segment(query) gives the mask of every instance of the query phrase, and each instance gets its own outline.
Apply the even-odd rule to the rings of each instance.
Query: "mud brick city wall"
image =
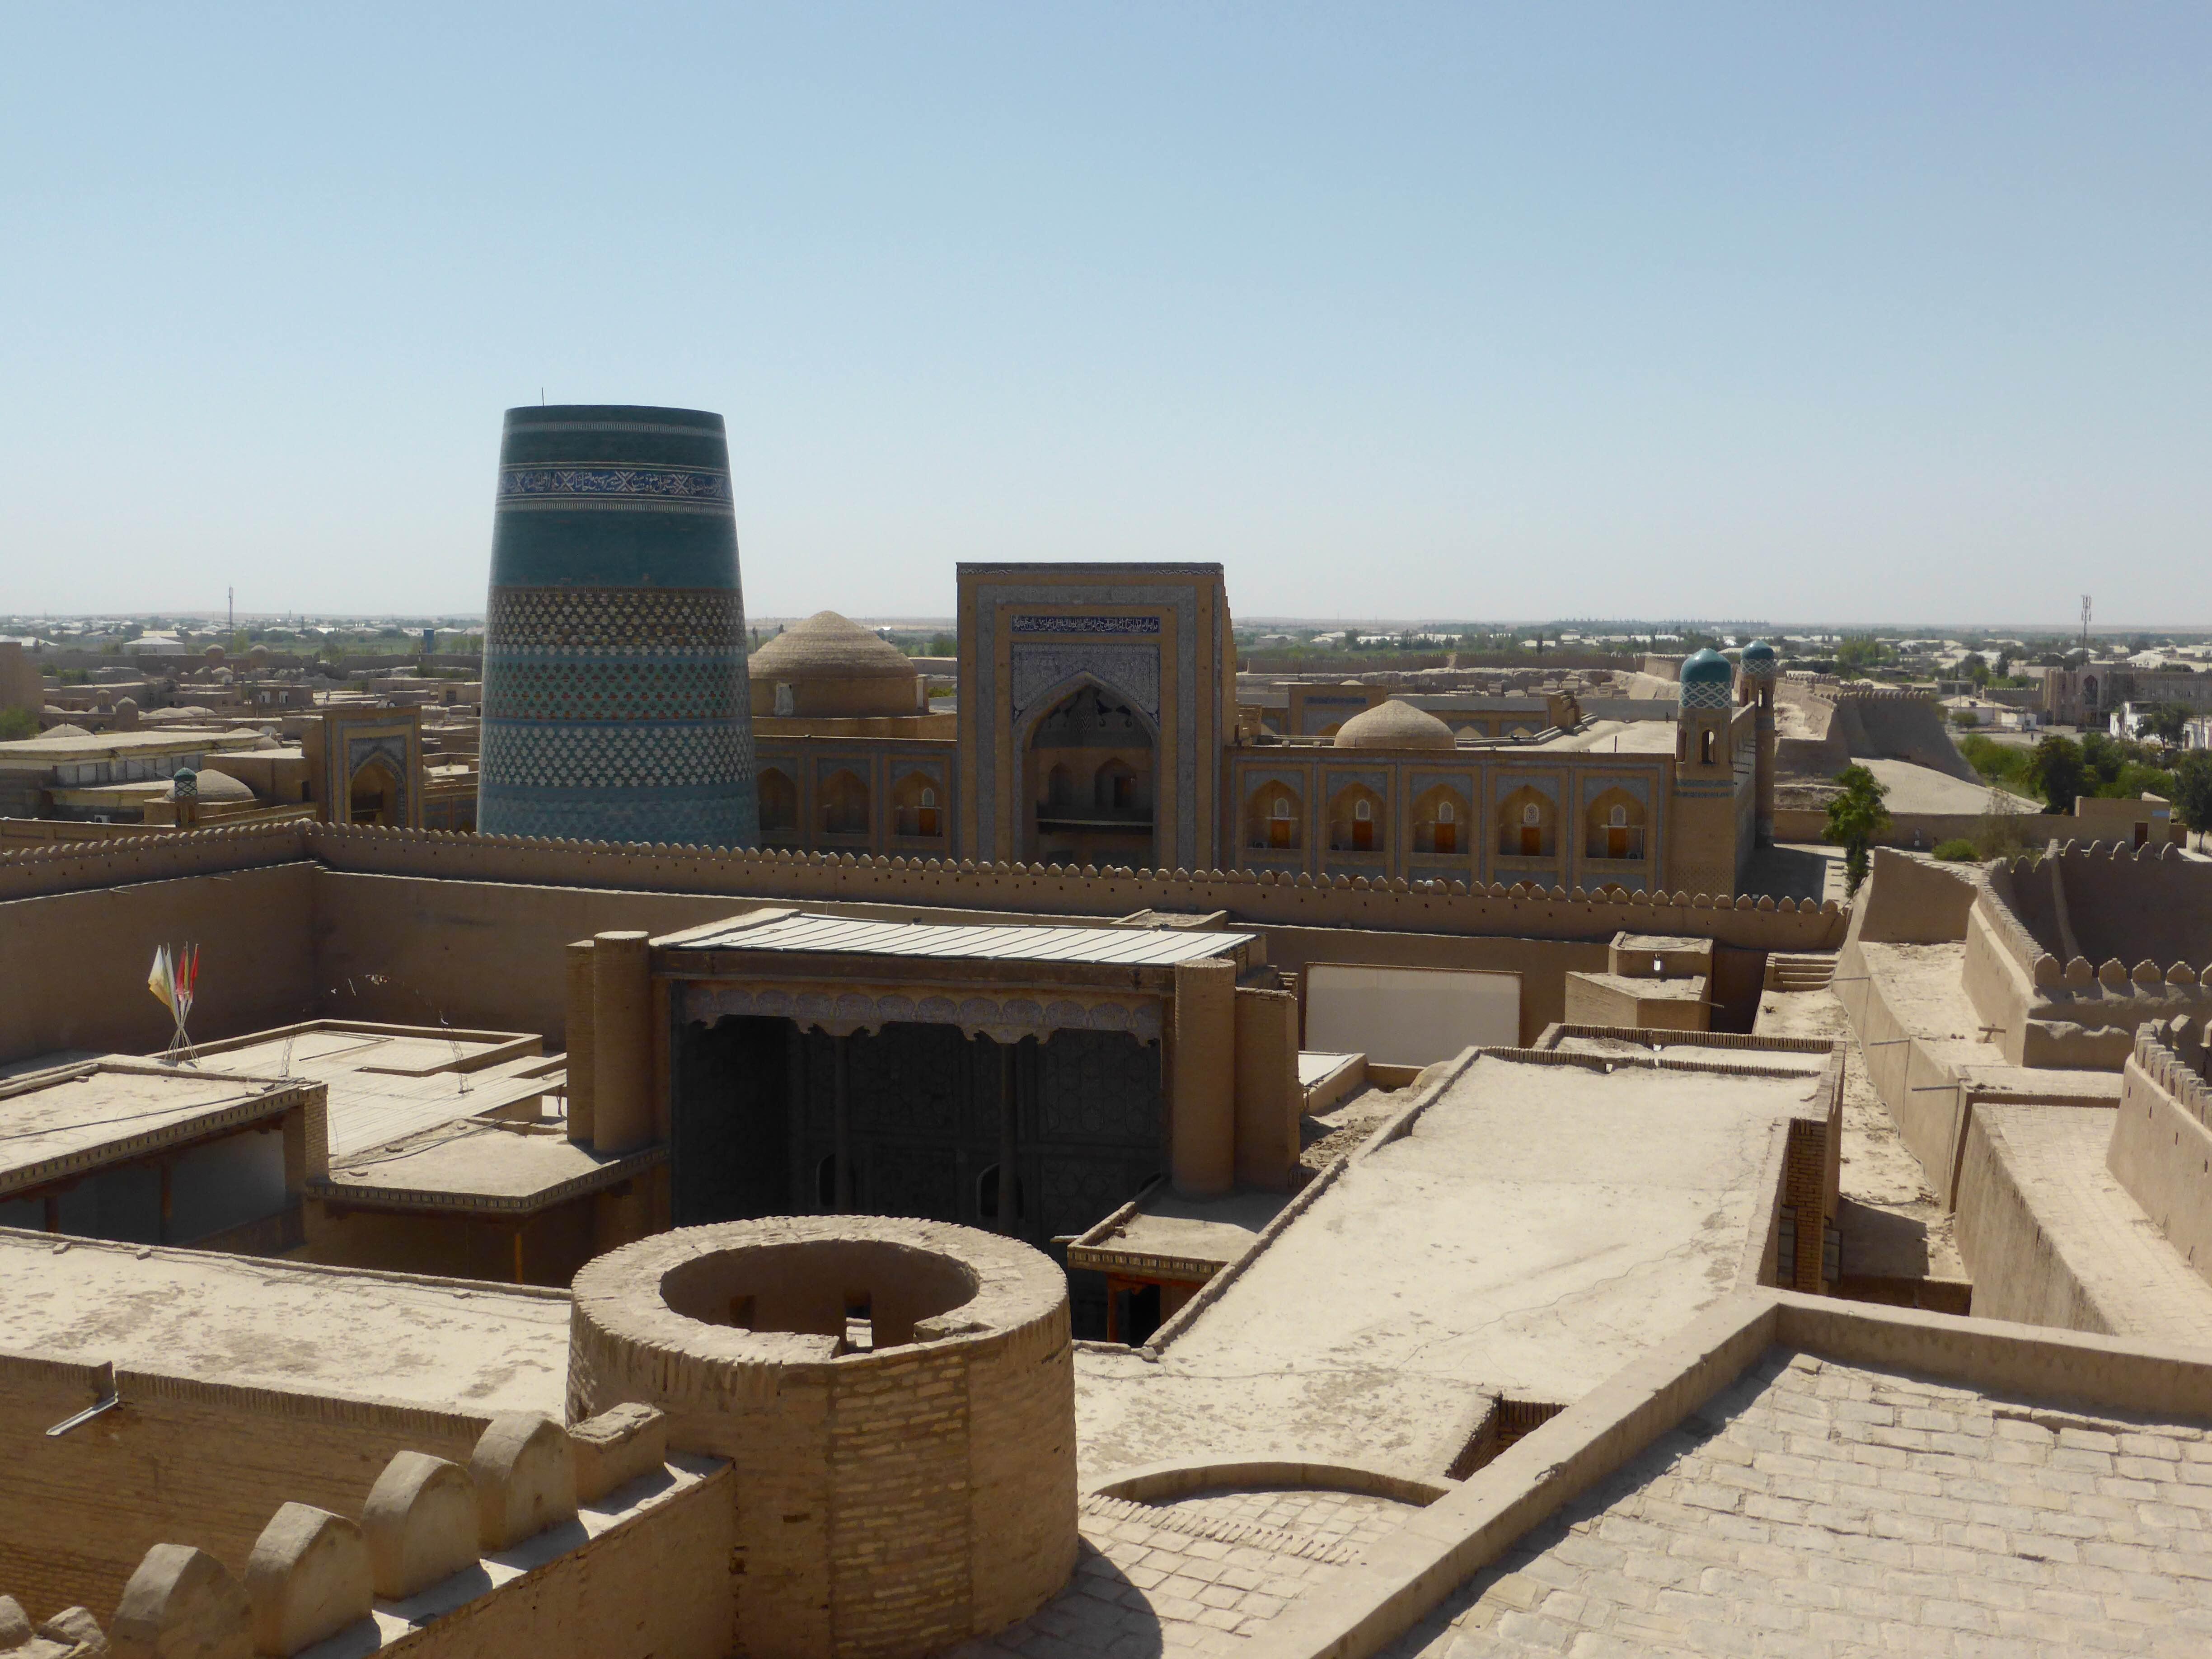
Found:
[[[1253,872],[1085,873],[1067,868],[566,843],[340,826],[285,825],[185,832],[0,854],[0,964],[27,994],[0,1010],[0,1061],[70,1047],[141,1053],[167,1040],[162,1009],[142,988],[155,944],[198,939],[204,963],[197,1030],[210,1037],[317,1016],[535,1030],[557,1046],[564,1019],[559,951],[569,940],[615,927],[671,932],[755,902],[793,902],[937,920],[987,912],[1091,920],[1140,914],[1225,915],[1231,924],[1283,934],[1288,957],[1297,931],[1389,938],[1391,961],[1504,967],[1505,940],[1599,946],[1618,931],[1690,935],[1751,951],[1832,949],[1848,920],[1835,906],[1682,894],[1628,900],[1501,884],[1477,892],[1396,882],[1322,882]],[[1524,999],[1532,1035],[1553,1018],[1570,955],[1530,950]],[[495,939],[515,971],[483,974],[480,949]]]
[[[146,1550],[160,1541],[187,1542],[210,1552],[241,1581],[252,1546],[278,1507],[295,1500],[354,1516],[393,1453],[413,1449],[465,1464],[488,1418],[251,1387],[213,1384],[133,1371],[117,1371],[114,1381],[124,1404],[55,1439],[44,1431],[91,1404],[100,1393],[100,1367],[0,1356],[0,1437],[19,1451],[0,1463],[0,1583],[40,1615],[71,1604],[111,1611]]]
[[[194,942],[201,947],[202,975],[191,1024],[195,1035],[256,1030],[307,1017],[316,984],[309,927],[314,867],[299,862],[153,881],[120,891],[69,891],[0,904],[0,1062],[63,1049],[130,1053],[159,1050],[173,1034],[170,1015],[145,988],[155,946]]]

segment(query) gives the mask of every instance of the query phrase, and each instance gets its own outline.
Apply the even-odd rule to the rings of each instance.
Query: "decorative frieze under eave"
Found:
[[[1224,1261],[1119,1249],[1109,1245],[1078,1245],[1069,1246],[1068,1259],[1070,1268],[1097,1271],[1117,1278],[1195,1284],[1204,1284],[1230,1264]]]
[[[1162,998],[1058,988],[1037,997],[994,988],[989,995],[966,989],[937,992],[908,983],[811,982],[799,980],[684,981],[678,993],[678,1018],[710,1023],[728,1017],[779,1018],[837,1036],[875,1031],[889,1023],[954,1024],[968,1037],[984,1036],[1006,1044],[1032,1036],[1043,1042],[1063,1030],[1124,1032],[1146,1043],[1160,1039],[1164,1024]]]

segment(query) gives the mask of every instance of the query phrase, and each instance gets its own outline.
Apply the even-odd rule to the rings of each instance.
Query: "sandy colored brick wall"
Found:
[[[1304,1102],[1297,1069],[1299,1018],[1297,996],[1290,992],[1239,988],[1236,994],[1236,1176],[1239,1184],[1279,1189],[1288,1185],[1299,1155],[1299,1119]]]
[[[1066,1581],[1076,1551],[1073,1370],[1064,1288],[1047,1259],[1011,1242],[941,1224],[847,1216],[736,1224],[646,1241],[594,1265],[579,1281],[571,1346],[570,1416],[592,1415],[627,1400],[656,1406],[669,1415],[669,1443],[732,1463],[738,1617],[750,1650],[841,1659],[916,1654],[995,1630],[1033,1611]],[[681,1264],[714,1256],[710,1231],[756,1248],[836,1249],[829,1239],[882,1241],[908,1249],[975,1254],[975,1297],[945,1315],[949,1335],[878,1351],[836,1355],[832,1337],[706,1324],[673,1313],[656,1287]],[[865,1276],[866,1256],[836,1271]],[[884,1284],[853,1286],[873,1291],[882,1311]]]
[[[2145,1039],[2125,1063],[2122,1099],[2107,1156],[2107,1167],[2196,1273],[2212,1283],[2212,1132],[2187,1097],[2203,1102],[2207,1093],[2203,1081],[2171,1054]]]
[[[1974,1115],[1967,1123],[1959,1176],[1955,1237],[1960,1257],[1975,1285],[1972,1311],[1975,1316],[2109,1335],[2111,1327],[2034,1216],[1997,1118]]]
[[[44,1432],[96,1398],[99,1368],[9,1356],[0,1358],[0,1583],[43,1615],[72,1603],[106,1616],[148,1548],[161,1541],[188,1541],[216,1556],[240,1579],[253,1543],[276,1509],[295,1499],[353,1516],[394,1452],[416,1449],[465,1464],[488,1418],[119,1371],[114,1380],[125,1404],[55,1439]]]
[[[160,1050],[173,1032],[169,1013],[145,988],[155,946],[195,941],[201,946],[201,981],[191,1026],[194,1035],[213,1036],[286,1024],[311,1016],[317,984],[311,927],[315,870],[305,862],[295,862],[227,873],[147,880],[118,891],[74,890],[0,902],[0,1062],[63,1049],[135,1053]],[[134,860],[118,855],[118,880],[135,880]]]
[[[384,1659],[518,1659],[518,1656],[589,1656],[589,1659],[720,1659],[744,1650],[731,1586],[733,1515],[731,1471],[722,1469],[550,1563],[384,1646]]]
[[[1869,882],[1859,895],[1851,924],[1852,937],[1887,943],[1943,943],[1964,938],[1969,915],[1980,890],[1968,872],[1953,872],[1930,863],[1883,848],[1874,850]]]
[[[1621,902],[1515,891],[1498,883],[1482,893],[1413,890],[1407,882],[1325,884],[1252,872],[1160,872],[1090,876],[1056,866],[976,866],[950,861],[553,844],[509,837],[460,836],[317,824],[307,833],[315,856],[332,868],[495,881],[750,896],[770,899],[837,899],[1073,915],[1122,915],[1143,909],[1202,914],[1224,908],[1247,922],[1565,938],[1628,931],[1695,934],[1752,948],[1829,949],[1839,939],[1844,920],[1833,907],[1782,909],[1783,902],[1685,894]]]

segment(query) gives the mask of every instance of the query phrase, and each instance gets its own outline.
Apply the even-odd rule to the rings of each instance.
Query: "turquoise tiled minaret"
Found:
[[[478,827],[481,833],[723,847],[757,845],[758,824],[743,609],[726,440],[721,416],[688,409],[530,405],[507,411],[501,449],[486,629]]]

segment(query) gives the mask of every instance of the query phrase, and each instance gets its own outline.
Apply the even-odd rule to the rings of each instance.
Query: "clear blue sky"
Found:
[[[538,398],[700,405],[727,416],[751,611],[945,614],[957,559],[1220,559],[1239,614],[1497,617],[1692,614],[1847,620],[2068,620],[2085,589],[2105,619],[2212,625],[2212,8],[2191,5],[1735,6],[574,6],[11,5],[0,33],[0,611],[218,606],[233,583],[242,610],[480,608],[501,410]]]

